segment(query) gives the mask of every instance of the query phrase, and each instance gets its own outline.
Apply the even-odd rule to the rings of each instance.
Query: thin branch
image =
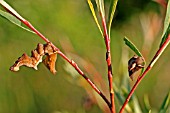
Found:
[[[57,52],[58,50],[58,54],[61,56],[75,68],[79,74],[83,76],[83,77],[91,86],[104,100],[108,105],[109,107],[110,105],[110,103],[105,96],[96,86],[83,72],[74,61],[69,59],[65,54],[60,51],[60,49],[58,49],[53,43],[52,45],[56,50]],[[40,37],[46,42],[51,42],[49,40],[38,31],[27,21],[22,22],[31,29]]]
[[[56,48],[55,49],[61,57],[71,64],[77,71],[81,76],[82,74],[82,76],[91,86],[97,93],[101,96],[108,106],[111,106],[110,102],[108,100],[105,96],[97,87],[83,72],[74,61],[69,59],[65,54],[61,52],[59,48],[58,48],[53,44],[51,42],[52,47]],[[33,31],[42,39],[46,42],[48,42],[46,43],[50,42],[48,39],[37,30],[36,30],[32,24],[28,21],[22,17],[4,1],[1,1],[0,3],[4,8],[5,9],[11,14],[21,21],[21,22],[31,29]],[[9,7],[6,7],[7,6]]]
[[[59,56],[61,56],[66,60],[76,69],[78,73],[84,77],[84,78],[91,86],[104,100],[107,104],[109,107],[110,105],[110,103],[103,93],[99,90],[93,82],[88,78],[78,66],[73,60],[68,59],[65,55],[66,54],[64,54],[60,51],[57,53],[61,55]]]
[[[155,55],[146,69],[142,75],[140,76],[139,77],[134,85],[126,99],[126,100],[123,105],[122,108],[121,108],[119,113],[123,113],[123,109],[124,110],[126,105],[129,101],[134,92],[139,84],[149,71],[150,70],[151,70],[154,65],[157,61],[165,49],[168,45],[170,41],[170,34],[169,34],[167,39],[166,40],[156,53]]]
[[[108,78],[109,84],[110,94],[110,98],[111,104],[110,109],[112,113],[116,113],[115,108],[114,98],[114,94],[112,80],[112,67],[111,60],[110,45],[110,38],[107,32],[107,28],[106,21],[104,15],[103,17],[101,13],[101,15],[103,28],[104,32],[103,31],[104,35],[105,42],[106,48],[106,58],[108,69]]]

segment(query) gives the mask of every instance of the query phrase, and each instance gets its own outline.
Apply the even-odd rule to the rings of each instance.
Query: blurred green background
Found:
[[[88,95],[87,93],[86,82],[80,79],[78,74],[71,74],[73,71],[65,61],[59,56],[56,65],[57,73],[54,77],[42,63],[38,67],[38,71],[24,67],[21,67],[19,72],[13,72],[9,71],[9,67],[13,65],[14,61],[24,53],[31,55],[31,50],[36,48],[37,43],[44,43],[39,37],[16,26],[3,18],[0,18],[0,99],[0,113],[58,113],[62,112],[67,113],[82,113],[86,112],[91,113],[101,113],[103,112],[97,104],[92,105],[89,109],[84,109],[84,98]],[[99,74],[105,83],[100,84],[107,84],[107,68],[105,60],[105,47],[104,42],[97,28],[90,11],[86,0],[24,0],[26,1],[16,0],[12,1],[6,0],[9,4],[25,18],[31,22],[34,26],[58,47],[79,65],[86,74],[95,81],[96,74],[94,78],[94,69]],[[123,77],[124,76],[128,76],[127,71],[127,61],[135,54],[123,43],[123,37],[126,36],[135,44],[145,57],[147,63],[149,63],[159,46],[161,39],[161,33],[163,26],[163,21],[165,9],[155,2],[147,0],[134,0],[126,1],[120,0],[118,6],[111,33],[111,46],[113,69],[113,81],[119,86]],[[149,99],[152,109],[158,109],[160,106],[165,96],[170,89],[169,74],[170,63],[169,59],[170,53],[170,47],[168,47],[154,67],[146,76],[137,89],[135,93],[139,100],[141,106],[143,106],[143,99],[145,94],[149,96]],[[106,15],[108,12],[109,0],[106,0]],[[108,95],[107,87],[101,90],[104,91]],[[128,79],[132,85],[136,82]],[[97,98],[102,101],[98,95]],[[99,84],[98,80],[95,84]]]

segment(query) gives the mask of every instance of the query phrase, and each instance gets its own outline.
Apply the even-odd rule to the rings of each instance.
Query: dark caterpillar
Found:
[[[128,62],[128,68],[129,76],[132,80],[133,82],[133,79],[134,73],[138,71],[139,69],[144,68],[144,61],[143,57],[140,57],[135,55],[135,56],[132,57]]]
[[[55,51],[55,50],[51,45],[51,43],[41,44],[40,43],[38,44],[36,49],[31,51],[31,57],[30,57],[25,53],[20,57],[18,59],[14,64],[14,65],[10,67],[10,70],[13,71],[19,71],[20,66],[24,66],[34,68],[36,70],[38,69],[37,66],[41,61],[42,63],[43,56],[47,56],[46,57],[43,61],[43,62],[50,71],[54,74],[56,73],[55,64],[57,57],[57,51]]]

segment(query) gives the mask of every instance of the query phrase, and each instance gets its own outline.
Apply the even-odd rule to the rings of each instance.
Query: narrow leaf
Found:
[[[121,104],[123,104],[125,99],[125,96],[123,96],[128,94],[126,93],[125,95],[124,93],[122,89],[123,88],[118,88],[118,86],[117,85],[113,83],[113,86],[115,91],[115,95],[120,103]],[[132,109],[128,103],[125,108],[127,112],[128,111],[130,113],[132,113]],[[123,85],[123,87],[124,87],[124,86]]]
[[[87,0],[89,6],[92,13],[94,19],[100,32],[102,35],[103,37],[103,31],[102,33],[101,27],[99,23],[96,15],[95,12],[93,5],[91,1],[92,0]]]
[[[146,93],[144,96],[144,106],[147,112],[148,111],[149,112],[151,108],[148,95]]]
[[[164,28],[162,36],[162,40],[160,46],[160,48],[165,41],[167,37],[167,36],[170,32],[170,0],[167,5],[167,9],[164,23]]]
[[[118,0],[111,0],[109,11],[108,22],[108,26],[109,38],[110,36],[111,26],[112,22],[115,12]]]
[[[21,21],[17,19],[17,18],[10,14],[1,10],[0,11],[0,16],[4,17],[6,19],[16,25],[23,29],[32,33],[34,33],[34,32],[26,28],[21,25]]]
[[[98,9],[101,14],[101,15],[104,19],[105,15],[104,4],[104,0],[96,0],[96,2]]]
[[[132,98],[134,109],[134,113],[142,113],[141,107],[140,107],[138,98],[135,96],[133,96],[133,100]]]
[[[149,109],[148,113],[152,113],[151,109],[150,111]]]
[[[12,13],[12,14],[5,12],[1,10],[0,11],[0,15],[14,24],[18,26],[23,29],[32,33],[34,33],[34,32],[26,28],[21,25],[21,21],[22,21],[26,20],[20,16],[12,7],[5,2],[6,1],[1,0],[0,3],[7,11]]]
[[[21,21],[25,21],[25,19],[18,14],[14,9],[3,0],[1,0],[0,3],[6,10],[12,14]]]
[[[139,56],[142,57],[142,55],[135,45],[131,42],[128,38],[124,37],[125,44],[132,50]]]
[[[21,25],[20,19],[19,21],[17,18],[10,14],[1,10],[0,11],[0,15],[11,22],[17,25]]]
[[[167,110],[170,105],[170,91],[166,96],[164,100],[160,109],[160,113],[166,113]]]
[[[168,36],[170,33],[170,22],[169,25],[167,29],[166,28],[166,32],[162,35],[162,38],[160,46],[161,47],[165,41],[168,37]]]
[[[164,30],[163,34],[165,34],[167,28],[168,28],[170,21],[170,1],[168,1],[166,14],[164,24]]]
[[[142,55],[135,45],[129,40],[127,39],[129,38],[124,37],[125,44],[138,55],[138,56],[143,57],[144,62],[144,66],[146,63],[144,57]],[[144,68],[142,68],[140,76],[141,74],[142,76],[143,71],[144,73]]]
[[[100,9],[99,0],[95,0],[96,2],[96,4],[99,12]]]

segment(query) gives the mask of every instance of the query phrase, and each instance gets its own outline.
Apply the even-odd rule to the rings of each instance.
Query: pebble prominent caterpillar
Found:
[[[37,65],[41,62],[43,62],[48,69],[54,74],[56,73],[55,64],[57,57],[57,51],[52,47],[50,41],[49,43],[43,44],[38,43],[37,47],[36,49],[31,51],[31,57],[29,57],[25,52],[21,57],[20,56],[16,62],[15,60],[14,66],[13,64],[10,68],[11,71],[19,71],[20,66],[24,66],[34,68],[36,71],[37,69]],[[44,60],[43,61],[43,56],[46,56]]]

